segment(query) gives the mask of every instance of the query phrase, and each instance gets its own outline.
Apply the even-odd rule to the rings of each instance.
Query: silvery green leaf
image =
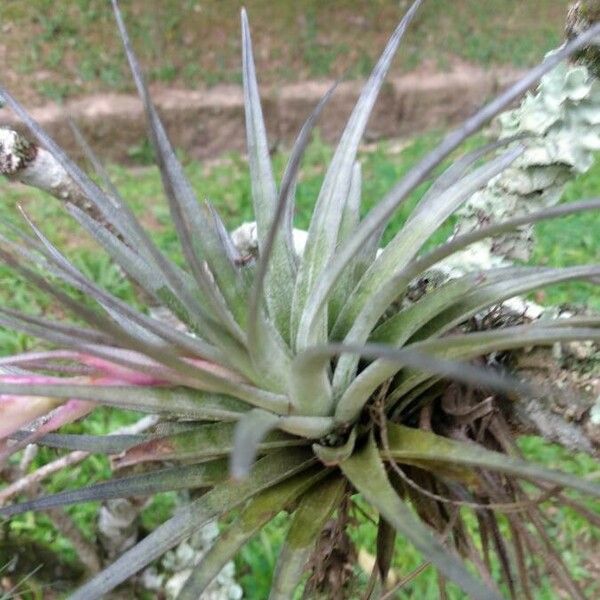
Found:
[[[112,564],[81,587],[69,598],[73,600],[97,600],[179,543],[205,524],[221,514],[234,508],[264,490],[310,467],[315,462],[307,453],[300,450],[287,449],[283,452],[266,457],[257,462],[253,470],[253,477],[243,482],[225,482],[218,485],[195,501],[183,507],[172,517],[157,528],[135,546],[126,552]]]
[[[453,581],[471,598],[482,600],[500,600],[501,596],[473,576],[459,557],[440,542],[429,527],[420,520],[397,494],[388,479],[372,434],[365,448],[340,465],[343,472],[362,495],[399,534],[403,536],[422,554],[424,559],[430,561],[449,579]]]
[[[116,454],[123,452],[127,449],[144,441],[147,437],[146,435],[136,434],[87,435],[85,434],[58,434],[50,433],[41,437],[36,440],[36,444],[54,448],[85,451],[93,453]],[[26,439],[31,433],[30,431],[20,430],[9,436],[10,439],[21,440]]]
[[[453,280],[428,294],[415,304],[400,312],[390,319],[374,332],[372,341],[400,346],[408,342],[413,334],[417,334],[413,341],[437,337],[456,326],[483,309],[515,296],[558,282],[585,278],[598,272],[599,267],[574,267],[567,269],[544,269],[540,271],[534,268],[512,269],[500,269],[494,273],[474,273],[457,280]],[[385,360],[377,360],[364,369],[348,386],[342,395],[343,401],[353,403],[349,398],[367,398],[385,381],[399,369]],[[589,326],[593,321],[586,320],[580,325]]]
[[[476,132],[486,123],[527,90],[547,72],[586,44],[600,33],[600,22],[574,40],[566,44],[542,63],[533,68],[518,81],[468,119],[459,127],[447,135],[437,147],[420,161],[368,214],[363,220],[352,237],[337,251],[312,285],[310,297],[305,303],[306,307],[302,315],[308,329],[322,317],[332,290],[342,273],[373,235],[377,234],[393,215],[399,205],[431,172],[439,164],[466,139]]]
[[[352,173],[352,177],[347,200],[346,201],[341,219],[338,240],[338,245],[344,242],[353,232],[358,225],[360,218],[360,205],[361,197],[362,179],[360,163],[356,162]],[[347,269],[341,277],[332,294],[328,308],[328,316],[329,322],[328,329],[331,329],[349,296],[363,274],[359,263],[353,268]]]
[[[250,298],[248,322],[248,345],[251,349],[258,344],[259,328],[264,322],[260,309],[260,304],[264,290],[267,297],[267,305],[271,307],[272,317],[282,338],[289,344],[289,330],[290,322],[289,299],[292,295],[296,272],[296,258],[293,237],[293,227],[292,218],[295,187],[301,160],[308,144],[312,132],[323,109],[331,97],[336,85],[333,85],[321,99],[304,124],[293,146],[282,180],[275,212],[268,232],[260,248],[257,267],[254,278],[254,284]],[[280,270],[277,264],[283,260],[289,261],[290,251],[293,270],[290,282],[293,285],[286,287],[286,282],[281,280],[286,278],[286,268]],[[283,311],[278,306],[283,302],[287,305]]]
[[[261,444],[266,438],[278,425],[281,419],[278,415],[259,409],[254,409],[244,414],[236,423],[233,435],[233,446],[230,458],[230,473],[233,479],[242,479],[248,476]]]
[[[258,89],[248,21],[246,11],[241,9],[242,31],[244,101],[246,124],[246,133],[254,210],[257,226],[259,257],[267,248],[269,257],[265,262],[264,274],[267,306],[272,319],[285,341],[289,341],[290,300],[294,288],[295,274],[294,247],[287,228],[288,235],[269,235],[269,231],[277,231],[280,227],[280,220],[285,216],[285,206],[280,205],[289,199],[287,192],[279,202],[280,208],[278,212],[278,196],[269,153],[269,149]],[[265,268],[270,260],[270,269]],[[293,184],[294,175],[289,184]]]
[[[595,341],[600,340],[600,330],[591,328],[546,327],[538,326],[525,325],[484,332],[449,336],[436,340],[415,343],[405,348],[421,352],[425,352],[443,360],[456,361],[464,361],[491,353],[538,345],[551,345],[558,342],[581,341]],[[411,368],[406,370],[398,384],[390,395],[389,399],[392,403],[400,398],[429,378],[429,374]],[[481,385],[485,386],[485,382],[482,377]]]
[[[386,285],[395,274],[402,271],[418,253],[426,241],[449,216],[470,196],[493,177],[505,170],[522,152],[521,147],[507,151],[499,157],[482,166],[435,198],[426,214],[417,215],[402,228],[367,271],[348,300],[332,332],[333,338],[340,338],[344,335],[344,342],[351,344],[365,342],[382,315],[392,302],[397,298],[397,292]],[[333,382],[335,395],[345,388],[353,378],[358,362],[358,356],[342,356],[337,365]]]
[[[583,477],[579,477],[560,471],[543,467],[528,461],[485,449],[481,445],[444,438],[433,433],[390,423],[388,431],[388,438],[391,457],[401,464],[405,460],[409,465],[411,460],[424,461],[420,464],[444,462],[495,471],[534,481],[541,481],[576,490],[594,497],[600,497],[600,485]]]
[[[167,388],[136,386],[106,386],[75,384],[49,384],[45,385],[35,384],[8,383],[0,382],[0,394],[8,394],[28,396],[34,395],[68,399],[73,398],[92,401],[104,405],[150,413],[164,414],[206,420],[235,420],[241,417],[251,406],[234,398],[176,386]]]
[[[340,337],[346,332],[346,342],[351,343],[364,341],[364,332],[371,329],[395,297],[389,299],[380,292],[380,288],[412,261],[429,238],[459,207],[466,199],[513,163],[523,150],[520,146],[510,150],[480,167],[450,187],[430,202],[427,212],[414,215],[395,236],[367,271],[349,299],[334,328],[334,335]]]
[[[214,212],[208,215],[201,208],[177,158],[152,102],[144,80],[142,72],[132,47],[118,4],[113,1],[113,8],[124,47],[136,86],[145,108],[150,136],[154,147],[164,186],[171,210],[171,215],[185,249],[191,250],[193,253],[186,253],[188,260],[197,264],[205,257],[223,295],[230,304],[230,308],[238,321],[244,322],[243,304],[236,299],[239,297],[241,281],[221,237],[225,231]],[[199,284],[209,290],[210,284],[208,278],[198,269]]]
[[[323,530],[326,523],[341,501],[347,485],[343,478],[334,475],[322,482],[317,483],[302,496],[295,511],[284,543],[279,554],[270,593],[269,600],[287,600],[294,597],[294,592],[300,582],[310,555]]]
[[[223,481],[226,477],[226,461],[222,459],[207,463],[173,467],[120,478],[113,479],[93,485],[46,496],[0,508],[0,516],[8,517],[32,510],[44,510],[67,505],[116,498],[126,498],[136,496],[148,497],[161,492],[206,487],[211,487]]]
[[[129,448],[120,456],[114,462],[120,467],[130,466],[145,462],[190,460],[198,463],[229,455],[237,449],[235,444],[239,442],[238,435],[239,425],[251,412],[244,412],[236,422],[219,422],[197,425],[191,429],[160,436],[155,436],[135,446]],[[249,449],[251,456],[249,468],[252,464],[257,452],[268,453],[286,447],[302,446],[308,444],[304,439],[292,436],[280,431],[272,431],[273,427],[253,442],[253,448]],[[236,459],[232,455],[231,462]],[[241,468],[247,467],[242,463]],[[244,473],[240,473],[241,479]]]
[[[333,255],[338,241],[340,223],[346,201],[348,197],[357,150],[367,124],[369,117],[393,58],[408,26],[413,19],[422,1],[416,0],[398,25],[363,89],[346,127],[326,174],[318,197],[309,228],[307,241],[296,284],[292,309],[292,336],[297,335],[295,346],[299,349],[304,349],[314,341],[323,342],[327,333],[327,319],[321,318],[310,332],[302,325],[304,307],[318,277]]]

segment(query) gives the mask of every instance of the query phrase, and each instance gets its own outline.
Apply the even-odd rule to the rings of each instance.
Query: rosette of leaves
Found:
[[[0,256],[20,275],[61,304],[77,320],[60,322],[1,308],[0,324],[35,336],[62,349],[2,359],[6,373],[0,377],[4,436],[16,438],[11,451],[31,441],[56,447],[118,455],[117,462],[140,470],[113,480],[4,507],[1,516],[95,500],[151,495],[166,490],[197,489],[193,500],[72,595],[74,599],[100,598],[211,521],[232,512],[236,516],[193,572],[179,597],[195,599],[244,544],[282,510],[290,513],[290,525],[274,575],[271,599],[290,599],[305,582],[305,567],[319,561],[323,529],[333,519],[341,529],[353,525],[344,512],[358,493],[378,516],[376,564],[365,595],[381,598],[398,535],[410,541],[439,571],[441,585],[451,580],[472,598],[532,597],[530,574],[535,565],[553,574],[572,597],[584,597],[546,534],[541,502],[553,497],[592,518],[583,505],[563,494],[564,487],[599,498],[600,484],[525,461],[519,454],[503,416],[503,405],[541,390],[485,367],[485,356],[527,346],[577,340],[600,340],[599,321],[592,317],[510,324],[496,329],[473,332],[463,325],[474,315],[511,297],[562,281],[598,278],[600,267],[592,264],[560,269],[532,266],[510,266],[468,273],[407,302],[400,302],[416,279],[434,265],[471,244],[538,221],[600,208],[600,200],[591,200],[552,207],[470,231],[426,252],[423,244],[470,197],[522,155],[528,140],[506,140],[465,155],[440,174],[435,169],[461,144],[567,56],[598,35],[598,26],[583,33],[458,127],[407,173],[369,213],[361,217],[361,171],[355,157],[371,111],[402,36],[421,3],[416,1],[399,24],[364,87],[330,163],[315,205],[303,255],[294,252],[292,229],[294,196],[300,161],[311,132],[331,92],[316,107],[299,134],[278,187],[273,174],[261,108],[246,14],[242,12],[243,77],[249,164],[259,247],[257,260],[239,254],[218,214],[208,202],[199,202],[185,176],[149,96],[116,2],[112,1],[132,73],[144,106],[171,216],[185,260],[183,266],[162,254],[107,179],[101,188],[73,163],[7,91],[0,92],[42,146],[52,152],[102,217],[102,223],[72,205],[68,211],[148,296],[163,305],[185,325],[186,331],[169,326],[113,296],[77,270],[30,219],[31,234],[12,227],[2,238]],[[164,422],[154,434],[92,437],[48,432],[49,428],[16,431],[23,424],[54,409],[54,426],[92,409],[96,404],[160,414]],[[432,179],[430,191],[379,254],[382,232],[396,209],[419,184]],[[322,592],[313,577],[305,586],[315,596]]]

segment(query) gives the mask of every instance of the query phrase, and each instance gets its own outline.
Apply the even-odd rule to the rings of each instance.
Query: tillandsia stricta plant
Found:
[[[0,310],[1,325],[31,334],[61,349],[2,358],[0,381],[2,429],[5,456],[29,442],[116,455],[115,463],[140,470],[117,479],[4,507],[1,516],[89,501],[144,496],[168,490],[194,489],[203,492],[70,596],[79,600],[102,597],[212,520],[231,513],[237,515],[189,577],[178,597],[195,599],[244,544],[282,510],[290,513],[290,525],[275,571],[270,598],[289,599],[303,586],[307,597],[334,597],[324,586],[343,577],[317,577],[331,568],[322,547],[343,538],[349,504],[357,493],[378,514],[376,563],[364,597],[392,597],[384,588],[398,535],[406,539],[440,572],[440,586],[451,580],[472,598],[533,597],[530,573],[542,566],[574,598],[584,598],[546,533],[542,502],[555,499],[594,519],[584,505],[564,494],[565,487],[600,498],[599,483],[527,462],[519,454],[503,409],[520,398],[559,392],[518,380],[509,371],[487,368],[485,357],[519,348],[575,340],[600,341],[599,320],[593,317],[532,321],[518,318],[479,332],[468,327],[472,316],[507,299],[557,282],[600,277],[598,264],[559,269],[502,265],[467,273],[405,301],[414,282],[435,265],[472,244],[542,220],[600,208],[599,199],[544,208],[493,224],[482,224],[427,252],[423,245],[462,204],[514,164],[528,148],[528,137],[508,138],[463,157],[436,178],[436,168],[467,139],[571,54],[588,46],[600,33],[600,24],[582,32],[444,138],[365,217],[360,216],[361,173],[356,154],[371,111],[395,53],[422,1],[415,1],[394,32],[359,97],[325,175],[302,252],[296,252],[293,235],[293,204],[299,165],[310,134],[333,90],[318,104],[299,134],[278,188],[273,175],[258,90],[246,13],[242,11],[243,78],[248,152],[258,244],[257,257],[241,255],[213,206],[197,199],[181,168],[145,85],[116,1],[112,0],[118,26],[146,115],[166,195],[185,261],[183,267],[170,260],[156,246],[108,180],[102,189],[72,162],[6,90],[1,94],[94,210],[68,202],[66,209],[153,301],[163,305],[186,326],[180,331],[119,300],[78,271],[25,214],[31,234],[10,226],[0,240],[0,256],[16,273],[60,303],[77,321],[62,323],[4,308]],[[101,404],[160,415],[162,422],[154,433],[90,437],[50,432]],[[420,183],[433,178],[432,190],[381,252],[382,232],[396,209]],[[47,413],[42,427],[19,429]],[[320,565],[306,582],[306,565]],[[349,588],[335,593],[354,597]]]

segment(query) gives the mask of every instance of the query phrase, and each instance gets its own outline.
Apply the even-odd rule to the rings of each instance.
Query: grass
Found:
[[[1,213],[4,218],[17,220],[16,203],[22,203],[37,222],[42,224],[53,241],[59,244],[84,272],[124,299],[136,302],[133,291],[115,268],[76,227],[57,202],[25,187],[1,182],[0,187]],[[251,217],[250,187],[245,160],[238,153],[204,164],[186,161],[186,170],[199,195],[213,201],[231,229]],[[600,214],[588,214],[541,224],[534,258],[537,262],[558,265],[600,261]],[[162,196],[158,172],[153,168],[143,167],[132,169],[111,167],[110,172],[117,186],[155,238],[159,246],[172,255],[177,255],[176,241]],[[440,136],[434,133],[410,142],[391,141],[363,148],[360,157],[364,173],[364,210],[378,200]],[[258,536],[247,545],[236,560],[237,576],[249,600],[267,598],[271,575],[285,531],[286,517],[281,514]],[[49,518],[42,514],[25,514],[4,527],[11,538],[22,544],[29,541],[54,552],[72,569],[78,558],[70,543],[56,534]],[[560,540],[568,563],[579,575],[586,575],[579,561],[581,549],[600,542],[600,534],[569,509],[556,510],[551,532],[552,539]],[[302,170],[297,203],[296,226],[307,228],[311,209],[332,149],[317,138],[310,146]],[[0,304],[35,313],[55,314],[56,309],[47,299],[24,284],[0,265]],[[524,438],[521,445],[530,458],[583,475],[598,467],[590,458],[569,453],[534,438]],[[92,483],[109,477],[109,463],[103,458],[91,457],[77,467],[56,475],[44,486],[44,492],[54,492]],[[135,413],[102,409],[80,423],[69,426],[68,431],[94,433],[109,431],[136,419]],[[600,309],[600,294],[582,283],[553,287],[545,292],[544,303],[576,302]],[[176,502],[173,493],[156,496],[143,515],[143,526],[148,532],[167,517]],[[569,200],[597,195],[600,186],[600,164],[570,185],[564,196]],[[98,503],[90,503],[68,509],[69,514],[89,539],[93,539]],[[434,598],[436,580],[432,571],[428,570],[397,598]],[[0,329],[0,356],[35,347],[36,342],[25,336]],[[399,542],[393,565],[402,576],[421,564],[419,555],[408,545]],[[366,519],[358,517],[354,539],[373,553],[375,532]],[[390,230],[397,229],[424,190],[423,185],[395,217]],[[31,468],[35,468],[56,457],[56,451],[42,448]],[[552,600],[556,592],[547,581],[537,600]],[[286,157],[279,152],[274,158],[275,168],[280,174]],[[5,545],[0,545],[0,566],[11,558]],[[45,580],[46,584],[66,588],[72,583]],[[437,241],[444,239],[452,229],[449,223],[447,228],[438,234]],[[457,600],[463,596],[452,587],[449,597]],[[30,584],[34,598],[36,585],[43,583],[38,576],[38,584]],[[591,509],[600,510],[597,502]]]
[[[3,0],[0,14],[2,21],[3,78],[18,96],[30,102],[57,101],[91,92],[131,90],[131,83],[118,42],[109,2],[102,0]],[[408,0],[373,0],[367,3],[345,0],[326,2],[315,0],[266,2],[262,0],[246,0],[256,39],[258,69],[263,83],[275,85],[285,81],[319,77],[362,77],[367,74],[396,22],[409,4]],[[396,64],[397,72],[423,66],[428,69],[447,68],[455,62],[466,61],[482,65],[507,65],[523,67],[537,62],[541,54],[560,43],[568,0],[501,0],[427,0],[408,34]],[[198,87],[240,81],[239,14],[240,0],[199,1],[195,0],[134,0],[123,3],[134,42],[151,80],[159,85]]]

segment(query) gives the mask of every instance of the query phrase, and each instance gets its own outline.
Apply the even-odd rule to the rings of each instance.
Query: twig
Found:
[[[0,491],[0,505],[4,505],[9,499],[18,494],[23,492],[39,483],[53,474],[81,462],[91,454],[85,451],[74,451],[56,460],[41,467],[35,471],[19,479]]]
[[[38,446],[35,444],[30,444],[25,447],[23,452],[22,457],[19,463],[18,472],[20,476],[24,476],[32,462],[37,454],[38,450]]]
[[[527,500],[503,503],[486,503],[454,499],[435,493],[421,486],[407,475],[393,457],[391,451],[388,440],[386,420],[382,407],[382,402],[378,401],[376,410],[378,411],[377,419],[379,423],[383,448],[385,455],[395,473],[401,478],[403,482],[419,493],[435,501],[454,506],[470,508],[474,510],[491,510],[504,513],[519,512],[527,510],[548,500],[553,496],[561,492],[561,487],[555,486],[547,490],[540,494],[535,498],[527,498]]]
[[[10,179],[39,189],[50,194],[61,201],[72,203],[87,211],[91,206],[74,182],[54,156],[44,149],[30,142],[17,132],[6,128],[0,128],[0,173]]]
[[[94,219],[106,225],[104,217],[86,197],[54,156],[43,148],[29,141],[16,131],[6,128],[0,128],[0,175],[5,175],[8,179],[36,188],[49,194],[63,202],[72,204],[85,212]]]
[[[56,460],[41,467],[35,471],[19,479],[0,491],[0,506],[4,504],[12,497],[22,492],[39,483],[53,474],[81,462],[90,455],[90,452],[84,451],[74,451]],[[154,415],[147,415],[134,424],[120,428],[111,433],[116,434],[130,434],[141,433],[156,424],[158,417]]]
[[[91,543],[86,540],[82,533],[63,508],[53,508],[48,510],[49,516],[57,530],[71,543],[75,550],[79,561],[86,567],[90,574],[97,574],[101,569],[101,562],[96,547]]]

